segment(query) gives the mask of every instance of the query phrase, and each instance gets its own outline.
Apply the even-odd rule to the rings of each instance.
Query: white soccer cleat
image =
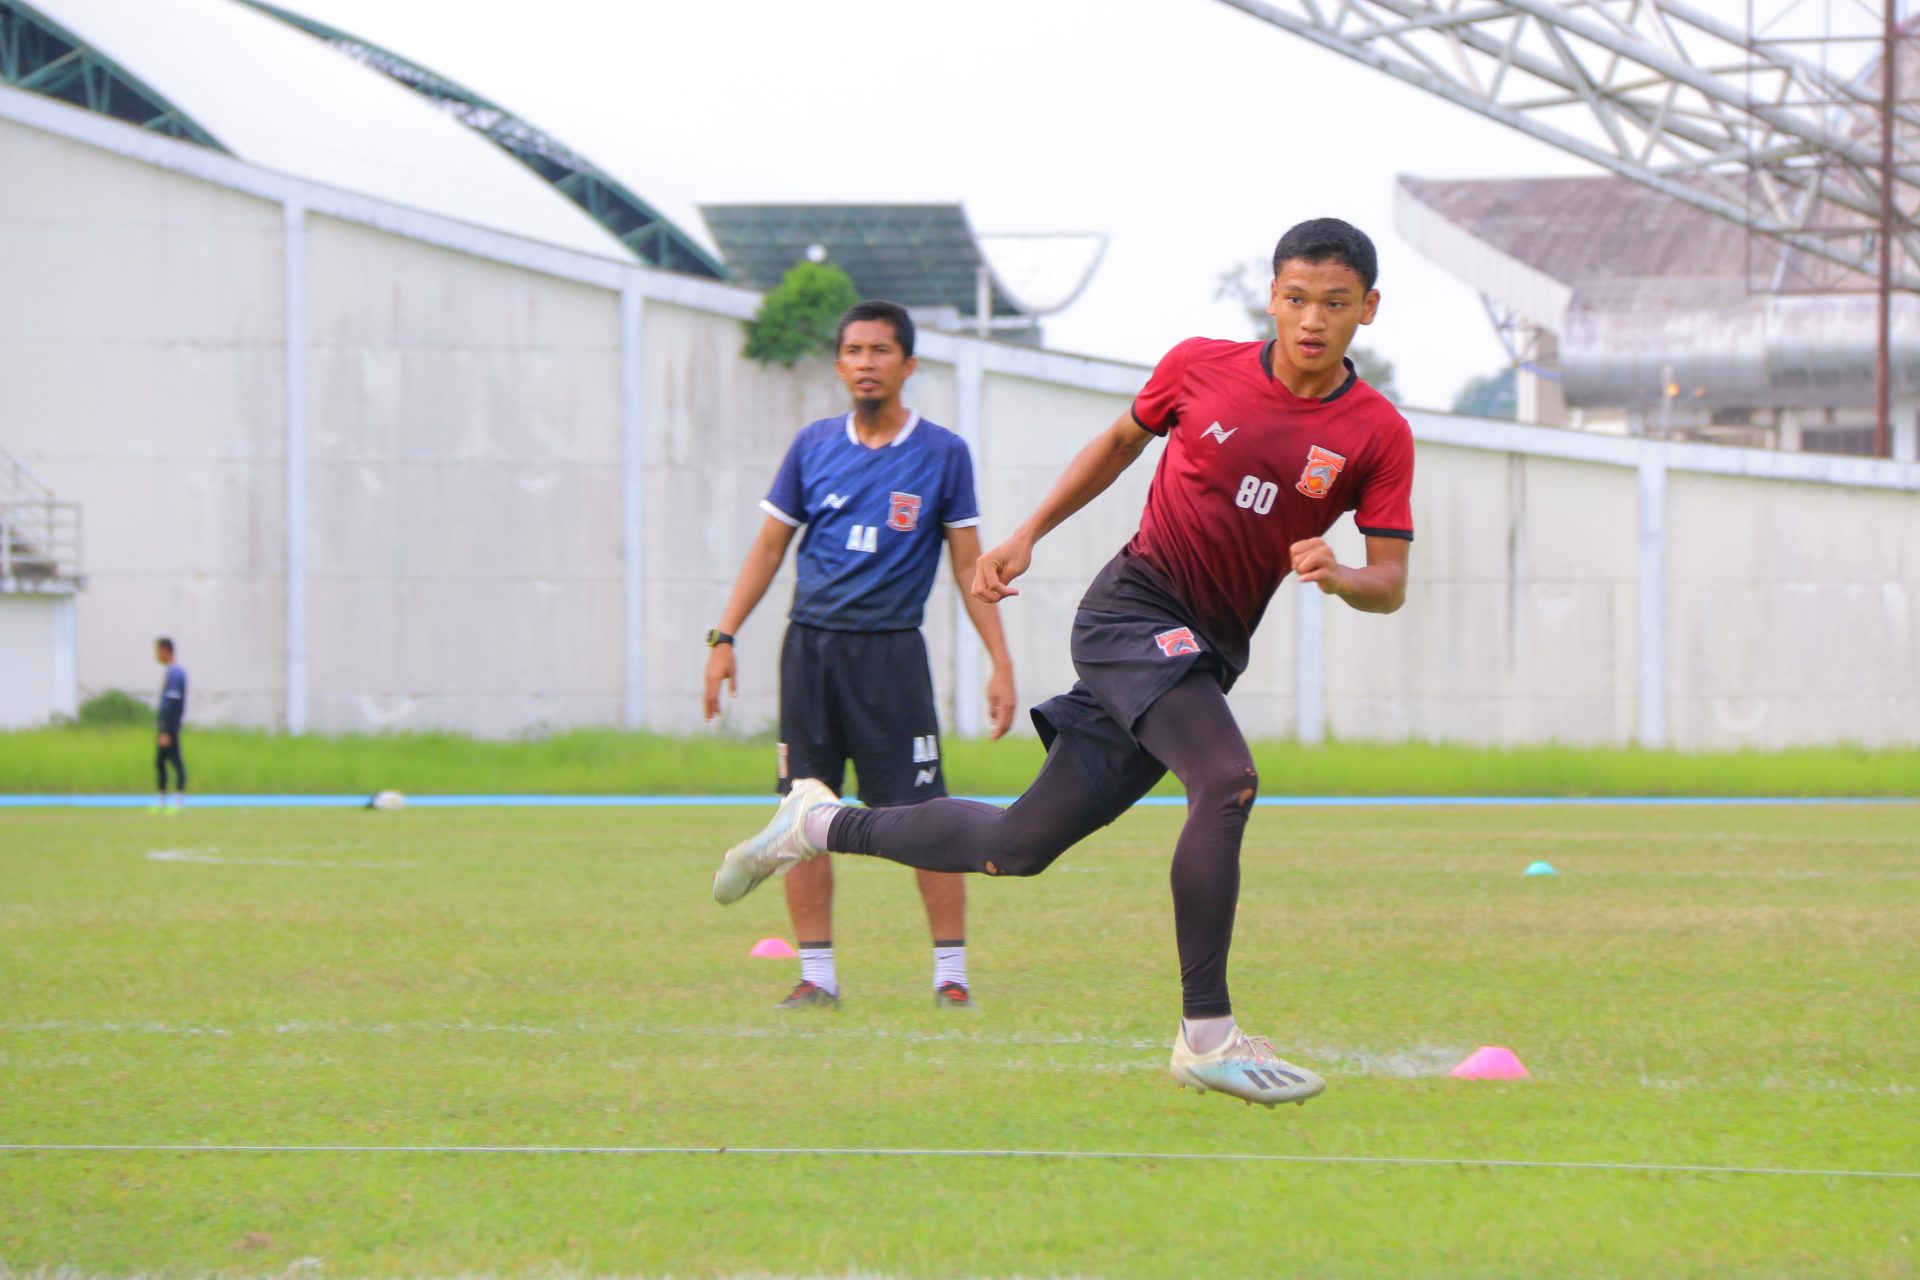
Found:
[[[796,779],[770,822],[756,835],[731,847],[727,852],[713,882],[714,901],[726,906],[740,900],[765,880],[789,871],[792,866],[826,852],[806,841],[805,817],[821,804],[838,803],[834,793],[817,779]]]
[[[1314,1072],[1281,1059],[1264,1036],[1248,1036],[1236,1026],[1223,1044],[1207,1054],[1196,1053],[1188,1046],[1184,1022],[1175,1038],[1169,1069],[1175,1080],[1202,1093],[1212,1090],[1270,1107],[1289,1102],[1301,1104],[1325,1090],[1325,1081]]]

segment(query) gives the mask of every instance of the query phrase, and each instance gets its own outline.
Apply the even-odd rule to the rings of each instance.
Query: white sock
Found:
[[[837,997],[838,989],[834,953],[831,942],[823,945],[802,943],[798,950],[801,966],[801,979],[810,983]]]
[[[1237,1024],[1231,1014],[1218,1017],[1193,1019],[1182,1018],[1188,1047],[1198,1054],[1210,1053],[1226,1042]]]
[[[966,971],[966,947],[964,941],[936,941],[933,948],[934,966],[933,986],[936,990],[950,981],[966,986],[968,982]]]
[[[832,820],[842,806],[835,804],[822,804],[809,811],[803,822],[803,836],[807,843],[816,849],[823,850],[827,849],[827,837]]]

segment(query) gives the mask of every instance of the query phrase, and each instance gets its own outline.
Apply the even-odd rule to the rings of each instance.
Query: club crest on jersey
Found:
[[[1310,447],[1308,459],[1296,487],[1299,492],[1311,498],[1324,499],[1330,491],[1337,477],[1347,461],[1345,457],[1315,444]]]
[[[888,520],[888,527],[899,532],[912,532],[917,526],[917,519],[923,501],[919,496],[895,491],[890,494],[890,512]]]
[[[1171,657],[1202,653],[1201,645],[1189,627],[1180,627],[1155,635],[1154,639],[1164,656]]]

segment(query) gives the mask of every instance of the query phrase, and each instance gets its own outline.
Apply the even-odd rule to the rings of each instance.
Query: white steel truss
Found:
[[[1888,283],[1897,290],[1920,290],[1920,49],[1911,20],[1901,30],[1894,92],[1883,91],[1881,0],[1742,0],[1738,25],[1675,0],[1221,0],[1232,7],[1787,246],[1772,270],[1794,270],[1817,288],[1873,289],[1881,280],[1879,228],[1891,227]],[[1881,149],[1888,132],[1893,138],[1890,158]],[[1847,31],[1834,32],[1836,10]]]

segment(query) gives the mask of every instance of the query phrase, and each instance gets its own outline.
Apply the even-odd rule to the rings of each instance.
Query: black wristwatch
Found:
[[[730,645],[735,644],[735,637],[714,627],[706,633],[706,645],[710,648],[723,644]]]

